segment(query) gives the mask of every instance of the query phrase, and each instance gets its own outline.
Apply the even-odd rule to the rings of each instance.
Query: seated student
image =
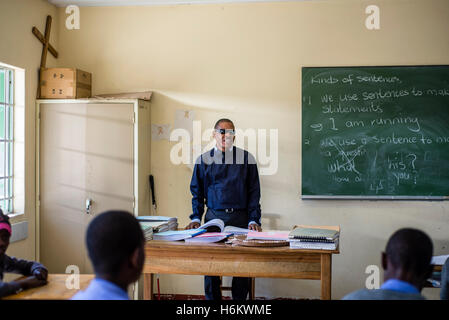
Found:
[[[9,221],[9,217],[3,214],[2,210],[0,208],[0,297],[2,297],[16,293],[26,289],[37,287],[46,284],[47,282],[48,271],[44,266],[36,262],[19,259],[6,255],[6,251],[9,245],[10,238],[12,234],[11,225]],[[3,282],[3,274],[6,272],[21,274],[27,276],[31,276],[24,279],[8,282]]]
[[[433,252],[433,247],[431,239],[423,232],[417,229],[405,228],[397,231],[392,235],[388,241],[385,252],[382,253],[382,266],[384,270],[384,282],[380,289],[371,290],[365,289],[356,291],[345,296],[343,300],[417,300],[426,299],[420,293],[425,282],[430,276],[432,272],[431,260]]]
[[[441,284],[440,299],[443,300],[449,300],[449,258],[448,258],[443,266],[441,276]]]
[[[107,211],[95,217],[89,225],[86,234],[86,243],[89,257],[92,263],[95,273],[95,277],[84,291],[80,291],[72,297],[72,300],[130,300],[127,292],[128,286],[132,283],[138,280],[143,268],[144,260],[144,236],[139,223],[133,215],[125,211]]]

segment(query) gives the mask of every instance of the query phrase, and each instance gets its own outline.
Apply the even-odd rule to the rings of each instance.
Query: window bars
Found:
[[[0,67],[0,206],[5,214],[13,212],[13,151],[14,145],[13,134],[14,130],[13,126],[14,122],[14,71],[11,69]]]

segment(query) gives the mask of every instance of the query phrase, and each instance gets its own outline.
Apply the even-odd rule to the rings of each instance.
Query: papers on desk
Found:
[[[211,232],[206,232],[208,233],[204,233],[197,235],[197,236],[185,239],[185,242],[194,243],[208,243],[219,242],[227,238],[232,235],[231,233]]]
[[[193,237],[202,233],[203,233],[207,231],[204,229],[188,229],[190,230],[169,231],[162,232],[156,233],[153,234],[153,240],[171,241],[175,241],[182,240]]]
[[[249,231],[247,234],[247,240],[261,240],[288,241],[289,237],[289,231],[267,231],[263,232],[253,231]]]
[[[433,256],[431,262],[432,265],[444,265],[446,261],[449,257],[449,255],[441,255],[437,256]]]
[[[152,223],[144,222],[139,222],[140,225],[144,234],[145,240],[146,241],[152,240],[153,238],[153,226],[150,224]]]
[[[226,226],[223,230],[223,232],[227,232],[236,235],[248,234],[248,233],[250,230],[246,228],[241,228],[233,226]]]
[[[153,227],[153,231],[154,233],[167,231],[170,230],[177,230],[178,226],[177,219],[176,217],[156,216],[138,216],[137,218],[139,222],[146,222],[147,226],[151,225]]]

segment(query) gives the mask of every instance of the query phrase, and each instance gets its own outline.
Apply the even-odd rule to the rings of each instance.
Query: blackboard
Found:
[[[374,67],[302,67],[302,78],[301,104],[302,112],[302,199],[326,198],[371,199],[447,199],[449,195],[449,66],[378,66]]]

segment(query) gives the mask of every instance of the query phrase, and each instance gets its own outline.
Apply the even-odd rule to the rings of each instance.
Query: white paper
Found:
[[[433,256],[431,262],[432,265],[443,265],[449,257],[449,255],[441,255],[439,256]]]
[[[157,124],[152,124],[151,131],[152,129],[151,135],[152,133],[152,140],[169,140],[171,128],[171,125],[167,124],[161,124],[163,125]]]

